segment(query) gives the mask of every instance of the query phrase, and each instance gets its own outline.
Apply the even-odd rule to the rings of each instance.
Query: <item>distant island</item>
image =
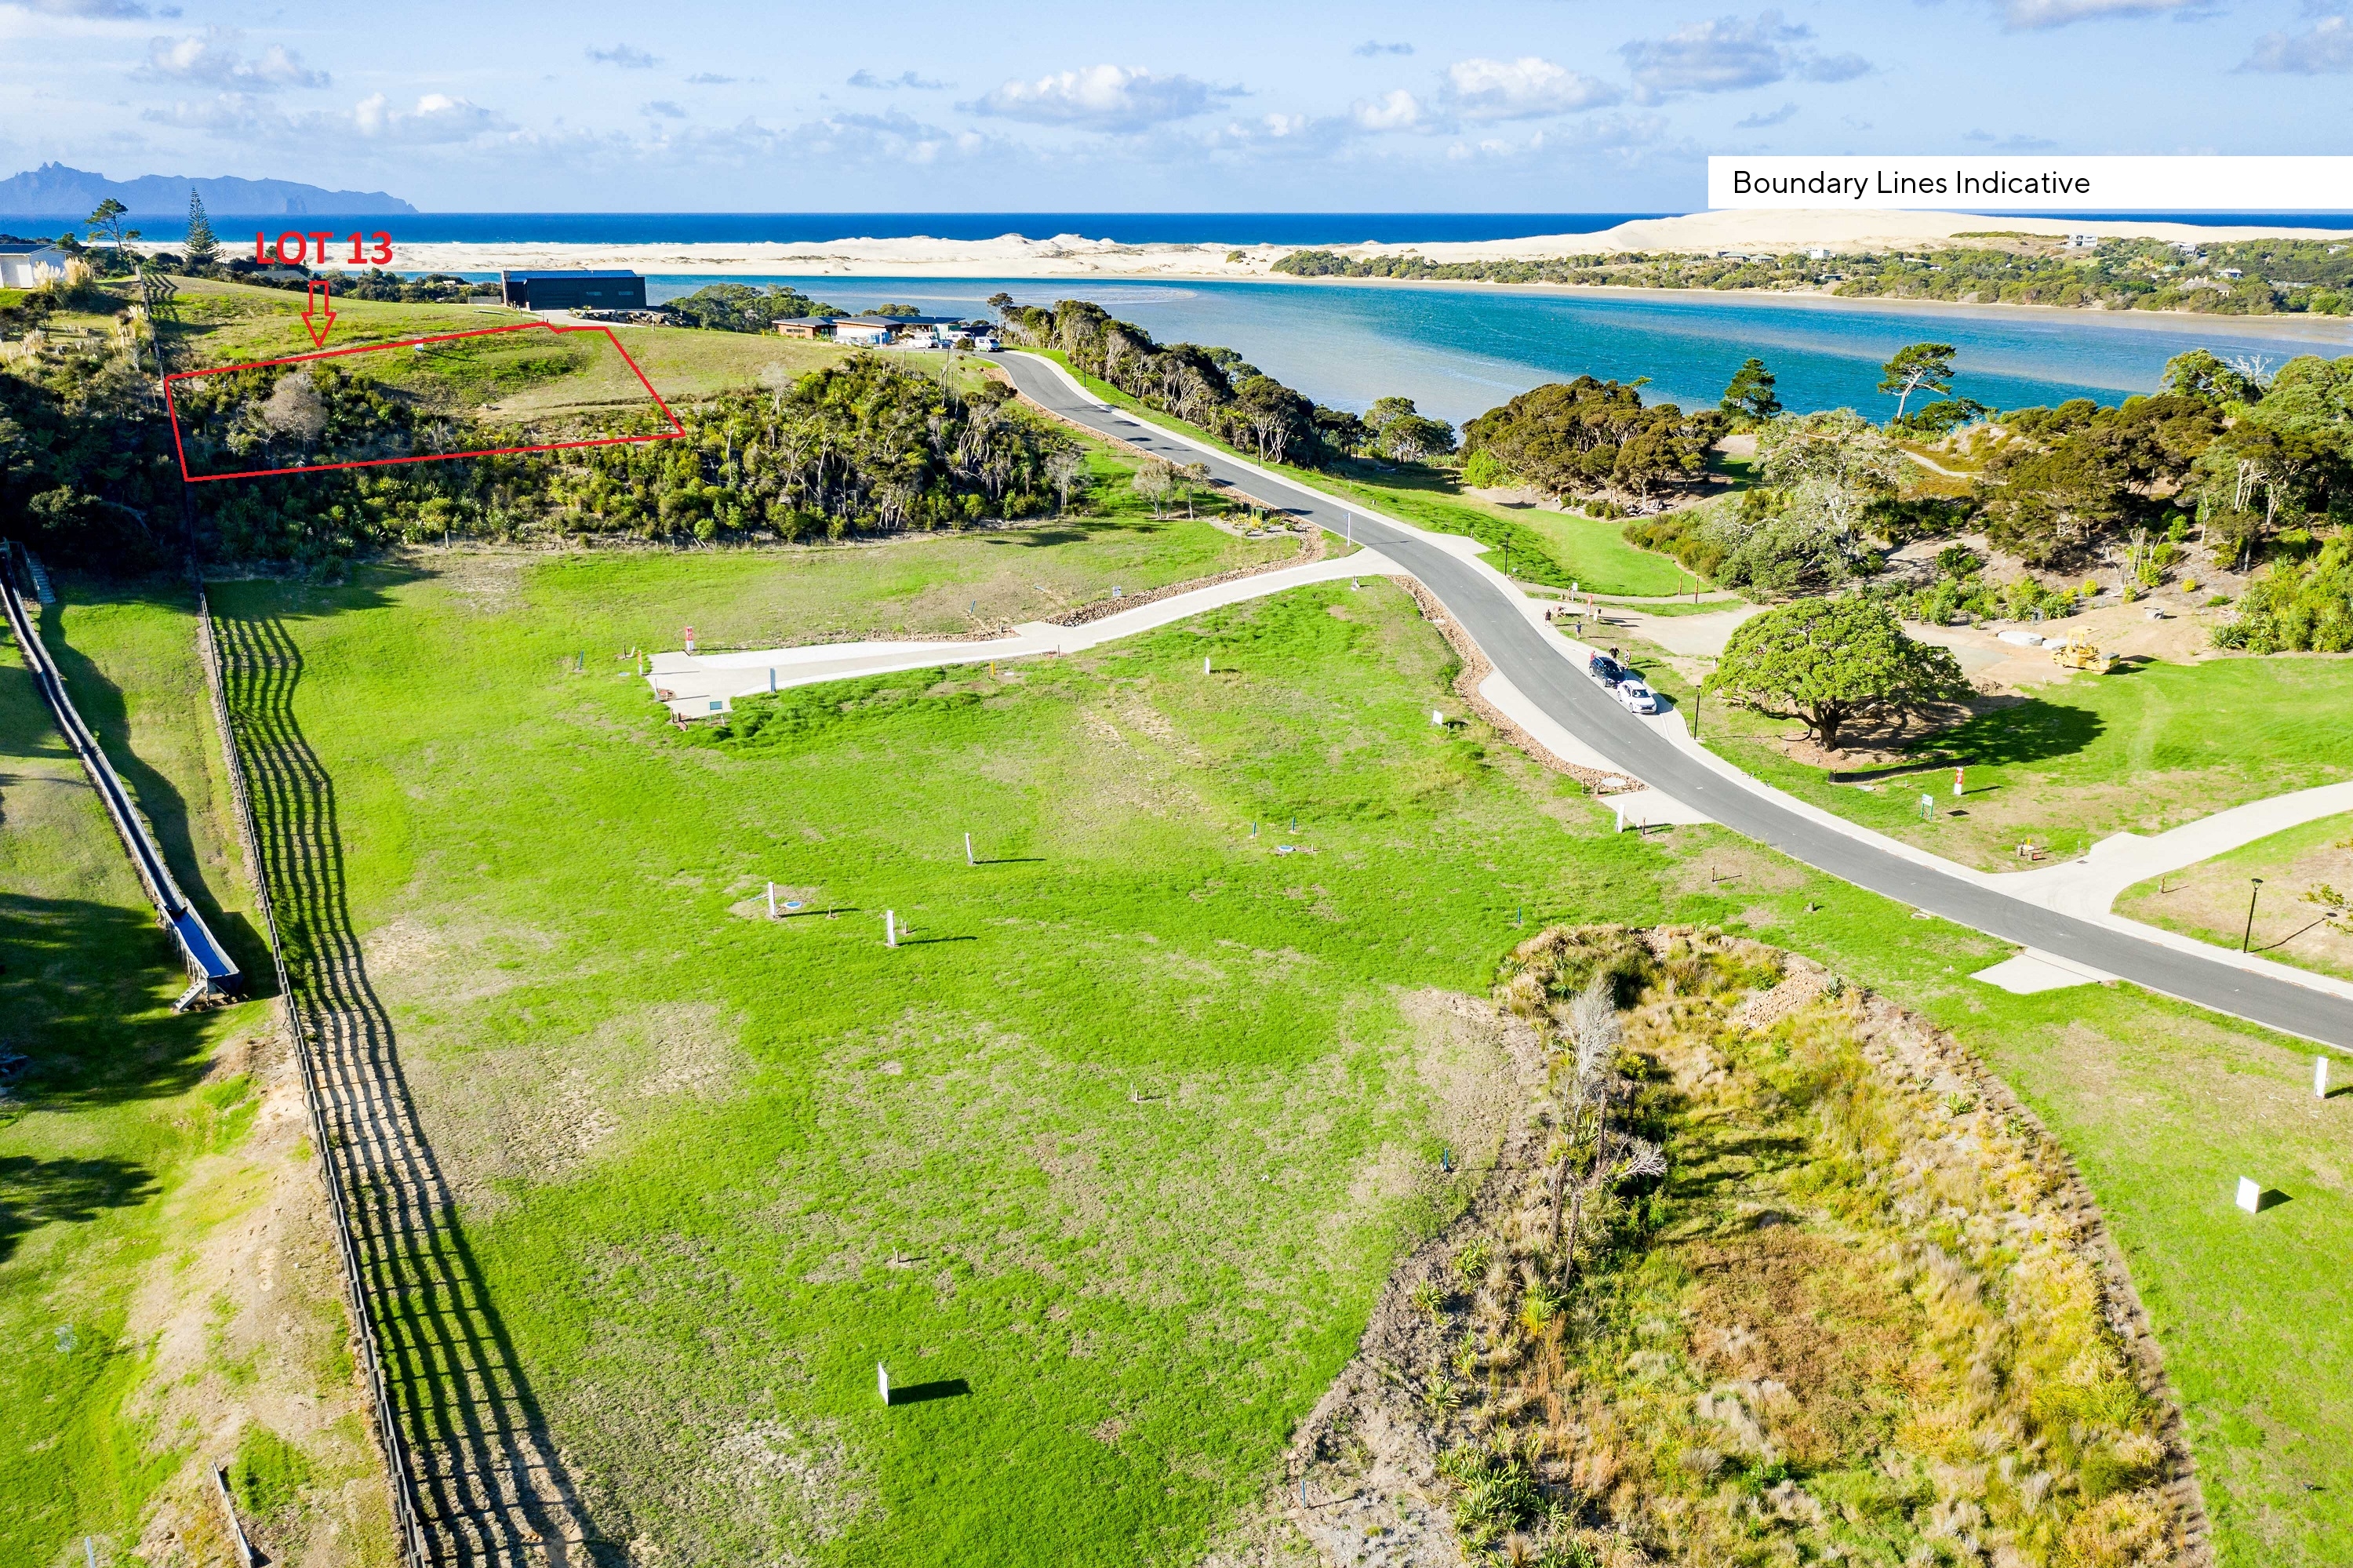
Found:
[[[185,214],[192,189],[215,215],[411,214],[418,210],[410,203],[385,193],[333,190],[294,181],[151,175],[125,181],[111,180],[100,174],[50,163],[0,181],[0,213],[14,217],[58,217],[79,221],[109,198],[121,202],[134,215]]]

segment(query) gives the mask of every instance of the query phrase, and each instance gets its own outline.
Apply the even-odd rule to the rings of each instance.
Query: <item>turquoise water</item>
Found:
[[[1648,398],[1711,406],[1745,357],[1760,355],[1775,372],[1783,403],[1800,411],[1844,406],[1883,418],[1894,402],[1875,390],[1882,363],[1903,344],[1931,339],[1958,348],[1957,392],[2005,409],[2090,396],[2105,403],[2156,387],[2166,359],[2192,346],[2282,360],[2300,353],[2353,354],[2353,331],[2340,321],[2252,330],[2227,318],[2166,317],[2161,324],[2122,323],[2088,313],[1995,312],[1703,294],[1571,294],[1476,288],[1013,280],[1009,281],[779,278],[827,302],[852,310],[892,301],[923,306],[928,313],[987,313],[982,302],[1001,290],[1028,304],[1085,297],[1166,340],[1225,344],[1322,403],[1361,410],[1384,394],[1409,395],[1425,411],[1459,423],[1537,384],[1586,373],[1624,380],[1649,376]],[[649,296],[659,302],[713,281],[706,278],[651,277]]]

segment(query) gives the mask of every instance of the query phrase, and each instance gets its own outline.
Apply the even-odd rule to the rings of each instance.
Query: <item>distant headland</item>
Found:
[[[233,216],[326,214],[409,214],[418,211],[412,204],[385,193],[332,190],[301,182],[217,176],[148,175],[120,181],[54,162],[0,180],[0,213],[26,217],[55,217],[79,221],[109,198],[121,202],[132,214],[179,214],[186,212],[192,189],[212,213]]]

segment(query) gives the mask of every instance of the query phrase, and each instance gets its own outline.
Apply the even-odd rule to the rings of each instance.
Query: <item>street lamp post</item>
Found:
[[[2251,891],[2245,927],[2242,933],[2242,953],[2249,951],[2252,931],[2252,922],[2263,878],[2251,876]]]

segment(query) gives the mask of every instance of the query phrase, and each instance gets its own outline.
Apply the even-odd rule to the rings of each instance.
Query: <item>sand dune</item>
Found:
[[[849,237],[822,243],[719,244],[417,243],[400,247],[401,269],[460,271],[594,267],[713,276],[804,275],[1045,278],[1095,277],[1278,278],[1271,264],[1294,247],[1191,244],[1129,245],[1068,233],[1040,239],[1011,234],[977,241]],[[1903,211],[1732,210],[1631,222],[1599,232],[1474,242],[1334,246],[1346,256],[1412,252],[1440,261],[1534,259],[1631,249],[1702,252],[1722,249],[1779,251],[1819,247],[1839,251],[1880,250],[1984,230],[2218,240],[2284,234],[2320,238],[2335,231],[2113,222]]]

